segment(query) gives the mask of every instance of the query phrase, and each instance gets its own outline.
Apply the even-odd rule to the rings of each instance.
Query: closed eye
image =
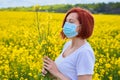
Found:
[[[73,23],[74,23],[74,20],[72,19],[67,19],[66,22]]]
[[[70,21],[70,23],[75,23],[72,21]]]

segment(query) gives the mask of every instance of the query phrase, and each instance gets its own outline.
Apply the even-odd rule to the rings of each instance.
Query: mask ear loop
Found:
[[[81,31],[82,25],[81,23],[78,27],[79,27],[78,33],[82,32]]]

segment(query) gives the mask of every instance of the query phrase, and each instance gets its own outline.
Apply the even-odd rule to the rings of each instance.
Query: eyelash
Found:
[[[73,22],[69,21],[71,22],[69,23],[75,23]]]
[[[65,22],[74,23],[73,21],[72,21],[67,21]]]

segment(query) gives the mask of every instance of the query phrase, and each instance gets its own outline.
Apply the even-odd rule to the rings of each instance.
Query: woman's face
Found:
[[[77,25],[77,27],[76,31],[78,32],[80,28],[80,24],[78,20],[78,14],[74,12],[75,13],[71,13],[67,16],[66,21],[67,22],[72,23]]]

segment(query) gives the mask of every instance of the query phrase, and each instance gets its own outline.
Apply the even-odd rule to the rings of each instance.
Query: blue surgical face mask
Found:
[[[78,35],[78,32],[76,32],[77,26],[77,25],[72,23],[66,22],[65,23],[63,27],[63,31],[66,36],[66,37],[71,38],[72,38]]]

